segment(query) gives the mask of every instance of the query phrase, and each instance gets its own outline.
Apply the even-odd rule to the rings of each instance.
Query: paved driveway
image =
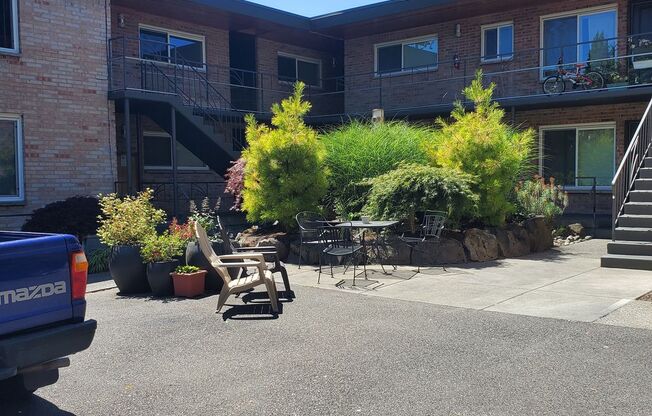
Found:
[[[433,305],[297,286],[295,302],[285,303],[278,319],[265,319],[266,305],[244,306],[241,299],[231,299],[227,322],[214,311],[216,296],[195,300],[155,300],[147,298],[121,298],[112,290],[88,294],[88,316],[99,320],[97,337],[89,350],[73,357],[71,368],[65,369],[58,384],[42,389],[32,402],[19,406],[0,406],[3,415],[336,415],[451,415],[597,414],[648,415],[652,404],[649,388],[652,378],[648,363],[652,360],[652,331]],[[246,295],[249,302],[265,302],[258,295]]]

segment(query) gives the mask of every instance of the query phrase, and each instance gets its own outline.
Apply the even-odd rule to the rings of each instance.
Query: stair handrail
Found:
[[[612,239],[615,239],[615,230],[617,226],[619,217],[623,211],[640,169],[643,165],[648,151],[652,142],[652,99],[651,99],[639,124],[625,153],[613,179],[611,184],[612,188]]]

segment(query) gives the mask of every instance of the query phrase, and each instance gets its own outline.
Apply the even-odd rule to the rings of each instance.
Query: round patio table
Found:
[[[368,255],[365,237],[365,231],[368,229],[377,231],[397,225],[399,222],[395,220],[375,221],[364,222],[359,220],[357,221],[351,221],[333,225],[334,227],[343,228],[360,229],[363,231],[360,235],[361,243],[365,257],[365,261],[368,261]],[[387,274],[382,259],[380,252],[380,247],[376,239],[372,246],[372,250],[375,248],[382,269],[385,274]],[[365,280],[366,278],[366,270],[365,272]]]

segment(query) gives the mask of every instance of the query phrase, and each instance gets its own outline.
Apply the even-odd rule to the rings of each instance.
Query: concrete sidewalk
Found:
[[[652,272],[620,269],[600,269],[600,256],[606,252],[607,240],[591,240],[586,242],[554,249],[547,252],[514,259],[507,259],[484,263],[473,263],[449,268],[445,271],[441,268],[425,268],[417,275],[412,267],[400,267],[395,271],[387,267],[388,274],[384,274],[378,265],[368,268],[368,282],[361,276],[356,279],[357,286],[352,286],[352,270],[342,275],[342,268],[336,269],[335,279],[331,279],[328,273],[322,275],[321,284],[317,286],[317,274],[313,267],[299,269],[293,265],[288,265],[291,283],[322,288],[354,291],[362,295],[423,302],[434,304],[523,315],[590,322],[597,321],[642,295],[652,290]],[[604,322],[624,326],[645,327],[643,321],[652,320],[652,308],[638,307],[633,319],[631,314],[622,314],[628,317]]]

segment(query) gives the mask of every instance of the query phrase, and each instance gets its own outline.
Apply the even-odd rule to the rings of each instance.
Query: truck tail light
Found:
[[[71,253],[70,265],[71,269],[71,276],[72,298],[74,300],[80,300],[85,298],[87,284],[88,268],[88,261],[83,251],[80,251]]]

